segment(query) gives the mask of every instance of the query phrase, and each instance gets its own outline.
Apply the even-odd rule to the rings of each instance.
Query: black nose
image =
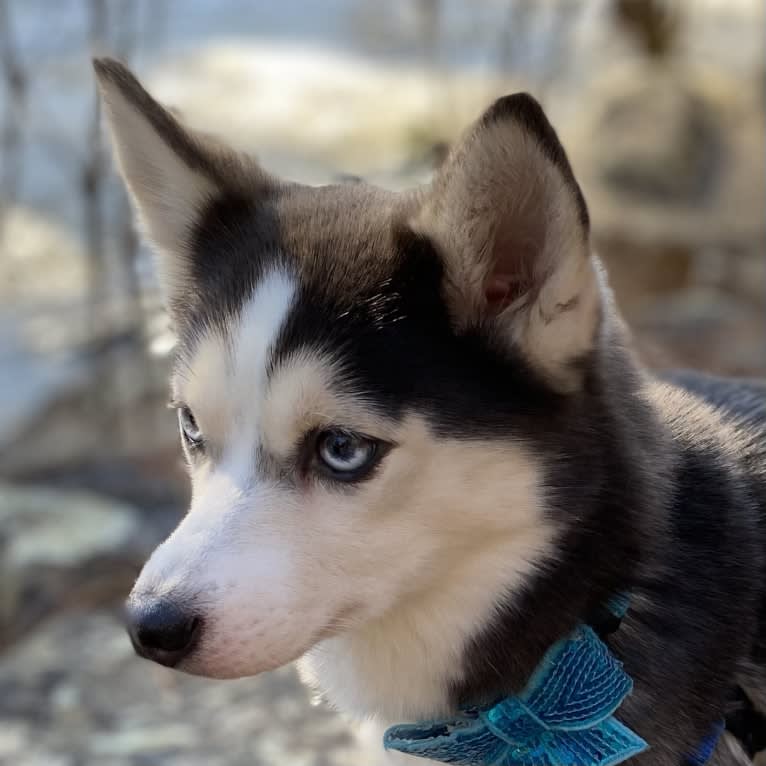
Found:
[[[172,668],[191,652],[198,640],[201,629],[201,621],[199,617],[170,600],[163,598],[134,596],[130,598],[126,606],[127,627],[132,643],[138,655]]]

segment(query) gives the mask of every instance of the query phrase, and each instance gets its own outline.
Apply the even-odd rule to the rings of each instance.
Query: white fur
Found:
[[[451,556],[445,556],[443,576],[423,593],[406,599],[389,612],[359,628],[322,642],[307,654],[300,666],[304,680],[321,691],[335,707],[358,715],[375,716],[385,721],[423,720],[449,712],[448,684],[462,680],[462,654],[467,642],[477,630],[489,623],[498,605],[498,594],[512,593],[530,572],[534,561],[544,558],[551,541],[548,529],[531,527],[517,535],[513,541],[506,537],[478,546],[465,562]]]
[[[281,589],[291,581],[291,550],[280,542],[277,525],[269,523],[269,517],[291,512],[284,497],[277,504],[275,485],[256,478],[255,451],[258,444],[258,423],[272,345],[286,319],[294,297],[294,282],[280,270],[267,273],[225,337],[214,331],[201,341],[185,375],[175,381],[175,396],[191,407],[210,447],[219,451],[220,460],[196,463],[192,471],[193,497],[191,510],[173,534],[151,557],[134,588],[134,593],[152,592],[195,604],[202,611],[207,627],[199,655],[188,667],[190,671],[223,676],[244,675],[284,664],[283,652],[300,653],[306,645],[291,646],[278,628],[291,604]],[[266,636],[260,641],[262,622],[271,620]]]
[[[175,381],[175,394],[192,408],[214,458],[192,461],[193,499],[190,512],[172,536],[152,555],[135,587],[135,593],[155,592],[188,604],[202,613],[205,627],[199,647],[181,666],[187,671],[218,677],[249,675],[289,662],[315,646],[304,666],[334,704],[353,714],[398,719],[434,715],[447,709],[449,683],[460,679],[462,650],[473,633],[492,618],[499,594],[511,594],[550,549],[555,531],[543,517],[537,464],[523,447],[435,437],[423,419],[412,415],[400,423],[376,415],[361,396],[342,391],[333,360],[305,352],[282,361],[267,380],[273,342],[288,317],[296,289],[288,276],[276,270],[266,275],[236,322],[223,333],[213,332],[201,341],[185,373]],[[257,468],[259,448],[279,465],[286,465],[306,431],[334,425],[358,430],[396,443],[373,478],[348,491],[294,476],[292,483],[266,477]]]
[[[306,394],[298,380],[315,387],[324,377],[319,366],[309,375],[303,358],[295,369],[290,360],[269,385],[267,397],[284,417],[259,424],[288,433],[296,426],[331,417],[346,426],[389,435],[397,444],[374,479],[347,493],[316,485],[300,487],[247,486],[241,465],[196,469],[194,501],[190,515],[146,567],[176,588],[181,585],[205,605],[209,632],[184,669],[219,677],[251,674],[294,659],[318,642],[304,666],[334,704],[352,714],[398,719],[434,715],[446,709],[448,683],[459,679],[461,653],[469,637],[492,617],[499,593],[511,594],[550,549],[555,530],[542,518],[537,466],[522,448],[435,438],[421,418],[413,417],[398,425],[379,423],[368,412],[357,422],[365,403],[324,390],[325,406],[300,412],[291,408]],[[181,584],[159,565],[168,555],[185,570]],[[278,442],[272,435],[258,434],[261,443]],[[256,410],[259,392],[252,391],[249,400]]]
[[[293,278],[279,268],[264,274],[254,293],[227,327],[211,331],[201,339],[195,350],[194,357],[187,365],[185,374],[174,381],[174,398],[184,401],[192,410],[203,433],[228,455],[234,449],[233,445],[243,443],[248,455],[258,443],[259,422],[265,414],[266,372],[271,359],[272,347],[287,318],[294,299],[296,287]]]

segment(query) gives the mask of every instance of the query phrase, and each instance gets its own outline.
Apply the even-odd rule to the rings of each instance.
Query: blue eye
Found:
[[[349,481],[357,479],[368,469],[372,467],[378,454],[378,441],[350,432],[338,429],[321,432],[318,436],[316,443],[317,455],[321,463],[333,477],[343,481]]]
[[[194,447],[200,446],[203,440],[202,433],[191,411],[188,407],[184,406],[178,409],[178,414],[179,426],[182,436],[188,445]]]

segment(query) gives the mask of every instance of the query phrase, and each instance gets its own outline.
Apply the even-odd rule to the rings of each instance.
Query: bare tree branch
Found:
[[[16,199],[22,168],[21,148],[22,140],[22,126],[27,100],[27,77],[19,57],[13,34],[12,22],[8,0],[0,0],[0,65],[3,71],[3,79],[5,84],[7,105],[0,134],[0,148],[2,164],[0,171],[0,213]]]
[[[83,197],[83,221],[88,261],[89,286],[88,293],[88,333],[90,337],[94,336],[101,320],[102,302],[105,298],[106,276],[102,206],[104,165],[98,104],[94,98],[93,108],[88,131],[88,144],[90,151],[81,170],[81,186]],[[89,14],[89,40],[92,49],[97,50],[101,47],[106,37],[107,19],[106,0],[86,0]]]

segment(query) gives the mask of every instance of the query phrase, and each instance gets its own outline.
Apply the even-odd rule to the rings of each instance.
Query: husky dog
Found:
[[[95,66],[118,163],[146,233],[157,250],[160,279],[179,341],[171,391],[193,488],[191,510],[145,565],[128,601],[130,635],[140,655],[189,673],[224,679],[257,674],[301,658],[303,676],[344,712],[394,722],[430,719],[520,691],[548,649],[617,593],[631,593],[630,610],[608,644],[635,684],[618,717],[651,745],[635,763],[678,766],[724,715],[734,690],[741,689],[754,709],[766,702],[766,387],[684,374],[663,383],[643,369],[633,354],[589,238],[589,212],[564,151],[538,103],[525,93],[499,99],[474,123],[427,186],[396,194],[360,182],[312,188],[272,177],[249,158],[188,129],[150,96],[128,70],[112,60],[97,60]],[[713,762],[733,762],[720,744]]]

